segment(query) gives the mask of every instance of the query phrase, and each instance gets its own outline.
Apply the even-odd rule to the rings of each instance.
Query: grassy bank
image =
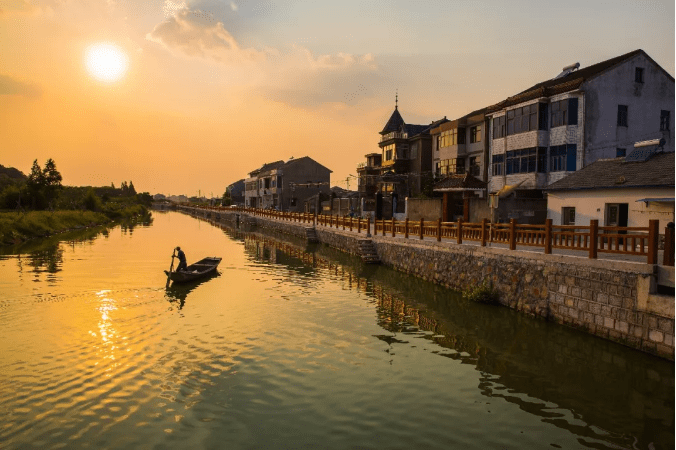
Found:
[[[99,225],[107,224],[117,219],[129,218],[147,213],[147,209],[140,205],[135,205],[115,211],[115,214],[106,214],[99,212],[76,210],[42,211],[14,212],[0,212],[0,245],[13,245],[37,237],[43,237],[70,230]]]

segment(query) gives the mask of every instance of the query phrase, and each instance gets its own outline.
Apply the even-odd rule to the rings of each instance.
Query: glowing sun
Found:
[[[118,80],[123,77],[127,69],[128,63],[127,55],[120,48],[113,44],[107,43],[96,43],[88,47],[85,53],[86,68],[90,75],[101,81],[108,82],[113,82]]]

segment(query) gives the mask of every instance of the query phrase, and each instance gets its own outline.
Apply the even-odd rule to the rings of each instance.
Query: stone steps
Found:
[[[317,236],[315,228],[311,227],[307,227],[306,229],[305,227],[306,238],[309,243],[318,243],[319,241],[318,237]]]
[[[378,264],[381,262],[374,245],[372,240],[359,240],[358,243],[361,259],[362,257],[363,262],[370,264]]]

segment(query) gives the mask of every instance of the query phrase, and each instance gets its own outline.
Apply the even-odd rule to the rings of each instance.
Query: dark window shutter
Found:
[[[568,125],[578,125],[578,98],[568,98]]]
[[[571,144],[567,145],[567,159],[566,170],[569,171],[575,171],[576,169],[576,144]]]
[[[539,106],[539,127],[537,127],[541,130],[547,130],[548,128],[548,105],[545,103],[540,103]]]

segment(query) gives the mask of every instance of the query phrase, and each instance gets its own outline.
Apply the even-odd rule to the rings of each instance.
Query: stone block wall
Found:
[[[674,313],[664,315],[641,307],[640,297],[648,295],[652,266],[640,263],[613,262],[566,256],[512,251],[500,248],[484,248],[466,245],[437,245],[426,242],[397,243],[376,236],[374,241],[382,262],[399,270],[457,290],[465,290],[489,280],[499,295],[500,303],[516,310],[578,329],[650,353],[674,360]],[[664,297],[660,301],[673,302],[673,298]]]
[[[649,295],[654,267],[647,264],[618,261],[594,260],[588,258],[484,247],[427,241],[394,239],[373,235],[372,239],[382,263],[402,272],[460,291],[476,286],[488,280],[498,293],[500,303],[518,311],[578,329],[667,359],[674,360],[674,297]],[[365,233],[358,234],[333,228],[317,227],[316,234],[321,243],[348,253],[359,254],[358,241],[366,238]],[[239,218],[241,228],[278,232],[305,238],[305,229],[309,224],[275,221],[243,214]],[[218,220],[224,223],[235,223],[234,213],[221,213]]]

